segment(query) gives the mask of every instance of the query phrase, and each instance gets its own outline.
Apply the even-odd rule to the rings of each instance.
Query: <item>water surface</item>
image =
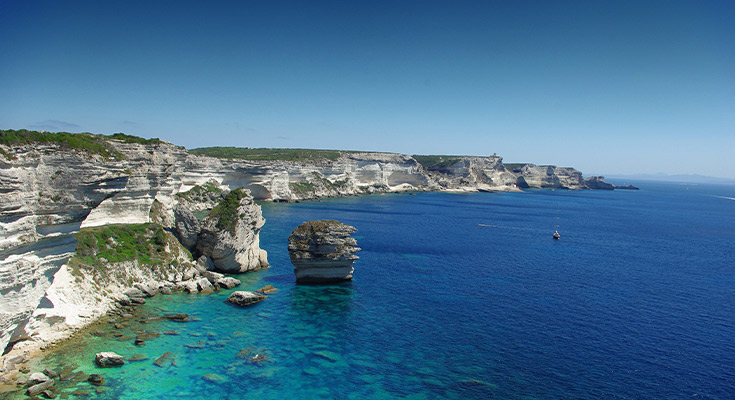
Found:
[[[270,283],[281,291],[250,308],[236,308],[224,302],[230,290],[211,295],[158,296],[143,307],[142,313],[186,312],[198,320],[186,323],[152,321],[142,325],[131,320],[133,328],[158,332],[175,331],[179,335],[161,335],[136,348],[130,338],[82,336],[68,350],[45,359],[48,365],[76,363],[86,373],[101,373],[108,379],[105,392],[92,391],[86,398],[154,399],[161,398],[251,398],[268,399],[309,398],[512,399],[735,398],[735,200],[735,190],[725,186],[690,186],[641,182],[641,191],[531,191],[523,193],[477,194],[425,193],[358,197],[297,204],[262,204],[267,222],[261,234],[261,246],[269,251],[270,269],[240,276],[242,290],[253,290]],[[352,283],[324,286],[296,286],[286,248],[288,233],[306,219],[334,218],[359,228],[356,237],[361,250]],[[92,362],[95,352],[111,350],[128,357],[141,352],[150,358],[115,369],[97,369]],[[169,350],[174,361],[157,368],[151,361]],[[550,237],[557,225],[563,239],[556,241]],[[251,360],[257,353],[266,359],[260,363]],[[130,326],[119,331],[130,335]]]

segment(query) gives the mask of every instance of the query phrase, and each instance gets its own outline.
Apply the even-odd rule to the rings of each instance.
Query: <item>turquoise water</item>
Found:
[[[300,398],[518,399],[683,398],[732,399],[735,395],[735,200],[735,189],[724,186],[689,186],[640,182],[641,191],[532,191],[524,193],[474,194],[425,193],[358,197],[299,204],[262,204],[267,222],[261,234],[261,246],[268,251],[271,269],[241,276],[240,290],[253,290],[270,283],[281,290],[255,306],[240,309],[224,302],[228,294],[157,296],[145,304],[118,341],[103,329],[103,337],[85,335],[45,361],[49,365],[74,363],[86,373],[100,373],[107,378],[106,391],[98,393],[85,382],[75,386],[92,392],[84,398],[146,399],[167,398],[238,398],[281,399]],[[337,219],[358,228],[359,257],[352,283],[325,286],[296,286],[286,248],[288,233],[302,221],[322,218]],[[113,369],[99,369],[93,366],[94,352],[113,351],[128,357],[141,352],[150,358]],[[196,320],[182,324],[145,319],[166,312],[186,312]],[[163,335],[134,347],[131,328],[155,332],[176,331],[177,335]],[[157,367],[152,360],[170,350],[173,362]],[[557,224],[563,239],[550,238]]]

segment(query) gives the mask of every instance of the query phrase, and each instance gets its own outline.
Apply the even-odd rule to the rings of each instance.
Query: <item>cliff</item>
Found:
[[[90,322],[110,308],[123,288],[144,281],[158,285],[173,285],[197,274],[190,252],[198,256],[197,245],[209,223],[189,220],[194,241],[181,245],[176,216],[210,211],[222,201],[231,186],[217,184],[218,194],[212,197],[178,196],[195,187],[195,181],[187,179],[190,155],[182,148],[165,142],[89,135],[25,133],[2,131],[0,137],[0,282],[0,350],[10,343],[21,341],[19,347],[40,346]],[[231,237],[238,242],[229,248],[239,256],[229,262],[242,262],[246,269],[267,267],[266,254],[259,249],[259,230],[264,222],[260,209],[244,189],[241,201],[236,206]],[[75,236],[104,226],[133,227],[152,226],[150,233],[138,232],[143,242],[158,241],[166,244],[166,253],[175,256],[152,259],[137,257],[121,238],[127,234],[118,229],[101,250],[73,266],[69,261],[73,255],[83,256]],[[106,266],[100,270],[109,271],[109,290],[94,289],[96,263]],[[181,228],[187,227],[180,219]]]
[[[191,151],[157,139],[148,140],[120,134],[110,136],[19,131],[0,131],[0,320],[0,348],[21,339],[46,340],[42,315],[56,315],[51,320],[78,326],[103,311],[112,297],[85,296],[80,293],[94,288],[81,283],[75,290],[68,263],[78,246],[74,234],[100,226],[153,224],[162,228],[197,258],[204,256],[199,264],[226,272],[241,272],[267,267],[266,253],[259,248],[259,232],[264,222],[256,200],[277,201],[294,201],[375,193],[411,191],[518,191],[524,188],[562,188],[571,189],[604,188],[599,178],[590,186],[575,169],[527,164],[505,165],[500,157],[430,156],[413,156],[391,153],[286,149],[196,149]],[[179,256],[171,274],[148,276],[149,264],[105,259],[106,264],[128,272],[127,278],[122,276],[115,282],[126,282],[136,276],[147,276],[155,282],[177,283],[175,276],[183,275],[193,267]],[[58,304],[78,304],[72,307],[51,311]],[[81,282],[85,282],[85,269],[81,269]]]

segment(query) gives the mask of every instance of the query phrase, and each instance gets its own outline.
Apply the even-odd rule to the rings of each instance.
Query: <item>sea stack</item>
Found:
[[[352,280],[353,264],[355,260],[359,258],[355,253],[359,250],[356,240],[350,236],[358,230],[354,227],[334,220],[315,220],[305,222],[294,229],[289,237],[289,253],[296,277],[297,283],[332,283]]]

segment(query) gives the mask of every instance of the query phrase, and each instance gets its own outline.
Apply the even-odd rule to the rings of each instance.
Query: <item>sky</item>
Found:
[[[0,129],[25,129],[112,134],[118,132],[163,139],[188,148],[211,146],[317,148],[384,151],[417,154],[501,155],[505,161],[574,166],[586,175],[649,173],[694,174],[735,178],[735,1],[666,0],[502,1],[72,1],[0,0]]]

